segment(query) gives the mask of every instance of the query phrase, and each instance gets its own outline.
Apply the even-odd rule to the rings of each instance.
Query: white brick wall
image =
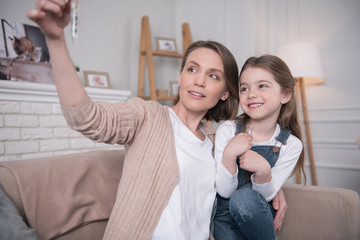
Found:
[[[7,101],[0,101],[0,161],[4,161],[51,156],[70,153],[75,153],[98,149],[110,149],[122,147],[123,146],[102,144],[96,143],[84,137],[79,133],[69,128],[61,112],[60,104],[56,103],[17,102]]]
[[[98,149],[115,149],[122,148],[124,146],[96,143],[86,138],[79,133],[69,128],[62,114],[61,108],[57,98],[55,88],[46,84],[21,83],[4,81],[0,81],[0,161],[5,161],[43,157],[82,152]],[[87,89],[89,96],[95,100],[110,101],[125,101],[130,94],[129,91],[106,89]],[[38,98],[34,98],[35,92],[39,92],[39,88],[43,90]],[[24,89],[29,92],[28,97],[24,93]],[[16,89],[21,89],[18,94]],[[14,94],[9,94],[10,90]]]
[[[110,149],[122,147],[121,146],[101,144],[96,143],[84,137],[79,133],[73,130],[68,127],[64,118],[61,113],[61,109],[58,103],[11,102],[0,101],[0,161],[23,159],[38,157],[44,157],[62,154],[82,152],[97,149]]]

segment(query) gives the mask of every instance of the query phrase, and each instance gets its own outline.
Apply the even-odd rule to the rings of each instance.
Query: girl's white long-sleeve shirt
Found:
[[[254,182],[255,178],[255,174],[252,174],[251,178],[252,184],[252,189],[262,194],[267,201],[271,201],[288,178],[292,172],[299,158],[303,147],[302,143],[298,138],[291,134],[290,134],[286,145],[282,145],[280,149],[279,157],[271,171],[272,178],[270,182],[262,184],[257,184]],[[215,142],[215,151],[214,155],[217,166],[216,183],[216,189],[219,195],[225,198],[230,198],[231,194],[236,190],[238,184],[237,173],[233,175],[229,172],[223,164],[222,161],[223,152],[226,146],[235,135],[236,128],[236,124],[234,120],[229,120],[221,123],[216,129]],[[276,139],[280,132],[280,127],[277,123],[276,129],[272,137],[268,141],[259,143],[253,142],[253,146],[260,145],[275,145],[280,146]]]

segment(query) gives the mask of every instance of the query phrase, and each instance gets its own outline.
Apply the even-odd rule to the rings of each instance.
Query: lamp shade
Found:
[[[293,43],[287,44],[282,46],[278,49],[277,54],[289,67],[294,78],[303,78],[305,84],[316,84],[324,82],[324,73],[320,53],[318,46],[312,43],[307,43],[299,42],[297,43]]]

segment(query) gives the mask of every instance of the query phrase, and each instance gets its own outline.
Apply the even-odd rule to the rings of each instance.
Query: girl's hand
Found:
[[[250,134],[244,133],[240,133],[238,134],[232,138],[225,148],[224,151],[224,155],[226,151],[226,155],[231,156],[232,156],[233,159],[236,158],[241,155],[247,151],[251,149],[252,145],[252,137]]]
[[[255,174],[255,183],[260,184],[266,183],[271,181],[271,167],[267,160],[264,158],[259,154],[254,151],[250,150],[249,150],[240,156],[240,167],[245,170],[256,173]]]
[[[65,0],[36,0],[36,9],[28,11],[26,15],[30,19],[34,21],[41,29],[47,39],[57,39],[64,38],[64,33],[63,29],[69,24],[70,20],[71,0],[69,0],[66,3]]]
[[[226,146],[223,153],[222,160],[223,165],[233,174],[235,174],[237,170],[236,159],[237,157],[241,155],[245,152],[251,149],[252,145],[252,137],[250,134],[244,133],[239,133],[231,139],[229,143]]]

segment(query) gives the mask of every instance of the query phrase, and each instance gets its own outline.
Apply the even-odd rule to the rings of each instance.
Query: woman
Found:
[[[120,103],[94,103],[87,95],[74,69],[64,38],[64,28],[70,21],[70,3],[62,0],[43,1],[38,0],[36,9],[28,12],[27,16],[38,24],[45,35],[51,57],[55,83],[64,115],[70,127],[79,131],[91,139],[100,142],[126,145],[126,154],[123,171],[115,203],[104,235],[105,239],[181,239],[208,239],[211,212],[215,196],[214,180],[216,167],[212,152],[213,145],[212,140],[214,133],[212,129],[201,123],[202,119],[218,121],[235,117],[238,107],[238,69],[234,56],[222,45],[215,42],[196,42],[186,50],[179,77],[179,95],[177,103],[171,108],[152,102],[146,102],[138,98]],[[287,204],[281,204],[285,210]]]

